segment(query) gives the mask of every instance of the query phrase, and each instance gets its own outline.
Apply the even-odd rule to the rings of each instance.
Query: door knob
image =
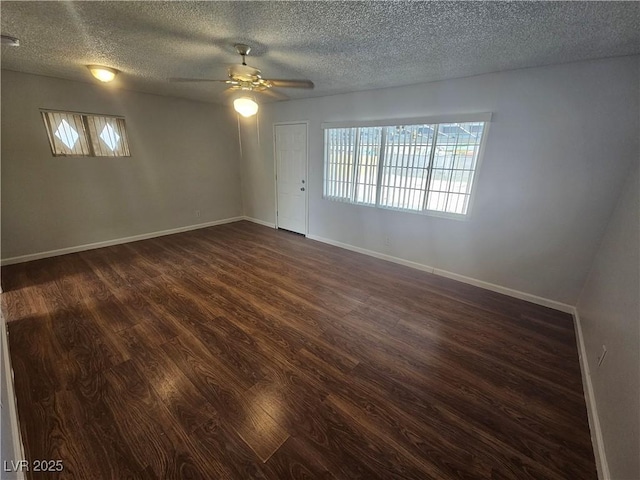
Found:
[[[305,188],[303,187],[300,188],[301,191],[305,191]]]
[[[305,180],[301,180],[301,181],[304,185],[305,181]]]

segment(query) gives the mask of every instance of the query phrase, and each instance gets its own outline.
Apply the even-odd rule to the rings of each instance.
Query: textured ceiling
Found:
[[[169,2],[15,2],[2,0],[0,4],[1,32],[21,39],[21,47],[2,46],[1,68],[89,82],[93,80],[85,65],[98,63],[116,68],[122,72],[116,80],[121,88],[212,102],[223,101],[224,84],[206,83],[182,84],[168,83],[168,77],[226,78],[226,65],[239,61],[232,44],[244,41],[253,47],[247,63],[261,69],[266,78],[307,78],[317,85],[314,91],[287,89],[281,91],[295,98],[426,82],[519,68],[640,53],[640,2],[224,2],[173,1]]]

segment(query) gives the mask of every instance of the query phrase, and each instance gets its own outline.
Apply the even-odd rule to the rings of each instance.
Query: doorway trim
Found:
[[[305,185],[305,230],[304,235],[306,238],[309,234],[309,187],[310,183],[309,178],[309,120],[302,120],[300,121],[274,122],[272,127],[273,149],[274,175],[274,191],[275,203],[274,207],[275,219],[275,228],[279,229],[278,220],[278,191],[277,176],[278,172],[277,157],[276,126],[297,125],[304,124],[306,129],[306,143],[305,147],[306,155],[306,163],[305,168],[306,172]]]

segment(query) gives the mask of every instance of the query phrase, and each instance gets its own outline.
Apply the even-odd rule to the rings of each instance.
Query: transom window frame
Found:
[[[492,116],[491,112],[453,114],[417,117],[368,120],[353,120],[329,122],[323,122],[321,126],[323,133],[323,199],[360,207],[378,208],[387,210],[466,221],[471,218],[477,185],[477,178],[481,167]],[[327,129],[383,127],[402,127],[457,123],[469,123],[472,122],[484,122],[481,141],[478,149],[472,181],[470,187],[466,213],[458,213],[427,209],[425,204],[424,210],[418,210],[381,205],[379,201],[381,186],[379,174],[376,183],[376,199],[374,203],[365,203],[328,195],[326,190],[327,160]],[[378,161],[384,161],[384,154],[378,154]],[[425,193],[430,189],[428,183]],[[382,173],[380,168],[377,173]],[[428,168],[433,169],[432,164]]]
[[[104,114],[80,112],[64,110],[40,109],[41,114],[47,134],[51,152],[54,157],[76,157],[113,158],[131,157],[125,120],[124,116]],[[77,139],[71,149],[66,143],[61,136],[55,135],[59,127],[51,123],[51,118],[59,114],[64,122],[74,130],[70,133],[75,133]],[[107,140],[103,137],[105,130],[107,128]],[[66,121],[73,117],[72,124]],[[111,148],[112,141],[117,148]],[[73,152],[78,149],[78,153]]]

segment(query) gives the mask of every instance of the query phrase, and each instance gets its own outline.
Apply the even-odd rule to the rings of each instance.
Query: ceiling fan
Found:
[[[168,80],[174,82],[221,82],[230,86],[225,93],[230,94],[241,92],[234,101],[234,107],[237,112],[246,117],[254,115],[258,109],[258,105],[250,94],[256,92],[280,99],[286,99],[286,96],[271,89],[276,88],[299,88],[314,89],[313,81],[307,80],[277,79],[269,79],[263,78],[260,70],[246,64],[246,57],[252,48],[245,44],[234,44],[236,51],[242,58],[242,64],[229,67],[228,72],[228,79],[223,80],[211,79],[173,78]]]

